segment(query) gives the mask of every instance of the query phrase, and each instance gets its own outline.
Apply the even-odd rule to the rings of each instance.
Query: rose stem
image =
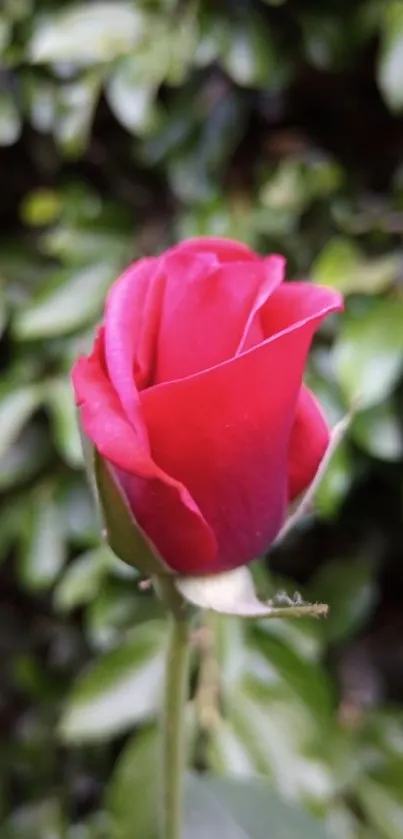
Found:
[[[162,764],[163,782],[161,824],[161,839],[180,839],[182,819],[182,794],[185,742],[185,709],[188,689],[189,627],[185,616],[170,614],[170,628],[166,664],[163,714],[162,721],[162,736],[163,758]]]

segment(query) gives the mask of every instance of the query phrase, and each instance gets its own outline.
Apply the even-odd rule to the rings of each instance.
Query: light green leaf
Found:
[[[203,775],[188,774],[185,781],[183,839],[210,839],[219,835],[221,839],[295,839],[327,839],[323,826],[301,810],[283,801],[264,779],[243,780],[227,779]],[[158,832],[158,815],[156,782],[158,778],[158,733],[153,729],[135,736],[129,743],[120,759],[109,789],[107,799],[112,816],[113,834],[117,839],[156,839]]]
[[[382,839],[401,839],[403,819],[403,789],[401,784],[402,772],[402,767],[400,763],[400,782],[396,783],[396,778],[387,778],[383,780],[364,777],[358,782],[357,796],[360,804],[367,818]]]
[[[6,296],[3,289],[0,284],[0,339],[3,334],[7,322],[8,312],[8,308]]]
[[[53,62],[72,62],[83,65],[99,62],[108,62],[118,56],[132,51],[143,33],[144,23],[144,16],[134,3],[117,0],[100,2],[72,4],[57,12],[36,19],[34,30],[29,49],[31,60],[36,63]]]
[[[322,625],[321,629],[324,637],[328,643],[339,643],[352,634],[358,632],[368,619],[377,599],[377,589],[375,583],[372,565],[368,562],[347,560],[349,561],[334,561],[324,565],[317,575],[310,589],[310,595],[314,598],[324,599],[329,605],[329,617]]]
[[[67,568],[54,593],[55,606],[58,611],[66,612],[90,602],[99,592],[101,583],[109,566],[109,561],[107,555],[109,551],[105,548],[97,548],[88,551],[76,558]]]
[[[47,78],[40,78],[27,76],[25,80],[24,95],[25,93],[26,106],[31,124],[40,133],[48,134],[52,132],[56,118],[56,104],[58,92],[58,88],[54,81]]]
[[[339,290],[344,294],[358,293],[365,294],[376,294],[386,289],[398,275],[399,267],[399,258],[394,254],[366,259],[361,251],[354,241],[346,238],[335,237],[330,240],[314,263],[311,274],[313,281],[321,285],[333,287]]]
[[[164,662],[164,651],[166,631],[165,623],[156,621],[137,625],[133,639],[127,641],[92,665],[77,682],[68,700],[60,725],[60,733],[64,741],[75,742],[106,740],[134,725],[142,723],[156,715],[160,699]]]
[[[326,834],[323,826],[301,810],[286,803],[275,793],[265,780],[239,780],[191,775],[187,780],[185,799],[185,816],[184,839],[209,839],[218,835],[222,839],[281,839],[326,839]]]
[[[2,54],[8,45],[10,41],[11,33],[11,22],[8,18],[8,14],[7,17],[2,10],[0,13],[0,54]]]
[[[112,832],[115,839],[156,839],[158,827],[158,792],[157,785],[159,764],[159,732],[153,728],[135,734],[129,742],[120,756],[107,792],[107,803],[112,819]]]
[[[20,135],[22,127],[21,118],[17,107],[10,94],[5,91],[0,91],[0,146],[11,146],[17,141]]]
[[[383,7],[383,21],[380,53],[378,67],[378,83],[387,105],[394,111],[400,111],[403,107],[403,7],[400,0],[388,0]]]
[[[233,696],[226,722],[253,762],[254,772],[268,777],[279,794],[292,801],[305,801],[323,808],[332,790],[332,778],[320,738],[328,729],[319,727],[311,709],[297,696],[291,694],[284,685],[266,687],[251,680]],[[229,766],[226,773],[231,774],[233,769]]]
[[[230,720],[221,719],[219,725],[214,725],[210,733],[207,748],[207,762],[210,769],[220,775],[229,775],[233,777],[252,777],[259,773],[259,761],[255,760],[253,752],[244,741]]]
[[[17,502],[14,497],[7,503],[3,503],[0,513],[0,563],[5,560],[12,545],[17,542],[26,523],[26,498],[22,493]]]
[[[384,403],[359,413],[352,426],[351,435],[358,445],[371,456],[387,461],[393,462],[402,458],[403,454],[403,434],[400,419],[389,402]]]
[[[268,776],[280,794],[291,800],[303,800],[322,808],[332,788],[332,780],[327,762],[333,700],[326,677],[317,660],[310,662],[302,659],[289,648],[287,641],[277,637],[276,629],[286,626],[300,632],[300,623],[263,621],[249,623],[225,620],[218,624],[220,639],[217,677],[221,701],[210,731],[211,748],[208,753],[209,767],[216,772],[246,777],[259,773]],[[225,708],[225,720],[221,719],[220,708]],[[303,623],[302,629],[318,627]]]
[[[302,167],[299,161],[285,160],[278,165],[275,172],[262,184],[259,195],[261,201],[264,207],[277,213],[289,213],[291,218],[295,217],[303,208],[309,198]]]
[[[0,458],[5,456],[13,443],[18,437],[27,422],[40,405],[43,397],[43,391],[41,387],[37,385],[28,385],[24,387],[18,387],[14,389],[4,389],[3,393],[0,397]]]
[[[63,377],[46,382],[46,398],[45,403],[49,409],[55,444],[66,463],[73,467],[78,467],[82,465],[83,459],[80,435],[78,430],[77,417],[72,388],[69,378]]]
[[[68,333],[96,320],[101,312],[106,294],[116,275],[116,266],[103,262],[84,267],[60,269],[29,304],[16,313],[13,323],[13,332],[18,340],[32,340],[53,337]]]
[[[1,839],[60,839],[65,835],[64,826],[64,818],[60,801],[50,796],[32,802],[28,802],[14,810],[4,824],[2,824]]]
[[[397,383],[403,369],[403,300],[384,299],[374,303],[362,311],[350,312],[341,320],[338,339],[334,347],[333,356],[336,372],[345,396],[350,404],[356,401],[359,407],[363,409],[380,403],[389,395]]]
[[[152,128],[155,121],[154,101],[156,97],[156,90],[154,85],[145,83],[143,78],[139,77],[137,57],[133,55],[124,60],[112,71],[107,83],[105,92],[109,105],[117,118],[125,128],[140,135],[145,134]]]
[[[90,601],[86,610],[85,619],[86,635],[93,648],[99,651],[105,651],[114,648],[122,636],[122,630],[131,629],[139,623],[164,617],[166,613],[157,599],[153,596],[142,595],[138,590],[136,580],[119,582],[109,576],[104,578],[101,587],[96,596]],[[113,554],[109,554],[113,560]]]
[[[0,490],[5,491],[19,485],[27,485],[49,462],[51,455],[49,444],[48,434],[45,428],[41,423],[31,422],[22,431],[17,439],[0,456]]]
[[[20,214],[23,221],[27,225],[35,227],[50,224],[57,219],[61,211],[61,198],[59,193],[55,190],[44,188],[39,188],[25,195],[21,205]]]
[[[330,517],[335,515],[347,493],[355,476],[352,471],[352,460],[348,448],[343,442],[335,453],[329,468],[324,475],[315,497],[315,507],[318,512],[325,517]]]
[[[19,564],[21,577],[24,584],[28,589],[36,591],[45,589],[52,585],[59,574],[66,559],[66,550],[62,518],[54,497],[53,487],[44,487],[39,489],[35,487],[35,493],[32,498],[29,513],[29,523],[23,535],[21,555]]]
[[[271,33],[259,19],[248,15],[248,19],[237,25],[233,24],[229,30],[225,29],[225,37],[221,47],[219,59],[231,78],[238,84],[244,86],[253,86],[264,85],[269,82],[273,84],[274,76],[278,74],[280,66],[284,68],[284,60],[279,64],[277,52]]]
[[[69,479],[66,483],[61,485],[61,492],[58,501],[64,520],[66,533],[69,541],[80,548],[85,547],[99,547],[99,536],[96,521],[93,499],[89,490],[80,473],[80,478],[76,480]]]
[[[98,74],[91,73],[84,77],[69,84],[65,84],[59,88],[56,103],[56,116],[54,124],[54,135],[57,142],[64,154],[74,157],[82,154],[86,146],[94,112],[100,92],[101,78]]]

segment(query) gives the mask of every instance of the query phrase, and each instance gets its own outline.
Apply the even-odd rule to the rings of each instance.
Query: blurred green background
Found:
[[[0,644],[2,664],[0,694],[1,839],[154,839],[155,722],[160,694],[165,624],[149,593],[139,591],[132,572],[100,546],[95,517],[85,482],[68,376],[73,358],[88,346],[108,287],[121,268],[140,255],[156,253],[183,236],[205,234],[237,237],[262,252],[279,251],[287,255],[289,276],[337,286],[346,294],[346,314],[325,324],[314,347],[308,377],[334,423],[360,395],[358,412],[319,493],[317,514],[271,554],[261,586],[331,603],[328,622],[227,622],[219,627],[220,696],[193,687],[189,711],[192,765],[228,777],[226,792],[235,825],[245,783],[258,774],[266,778],[265,806],[270,818],[269,839],[400,839],[403,835],[403,720],[402,407],[403,312],[401,236],[403,225],[403,3],[398,0],[90,0],[73,3],[54,0],[3,0],[0,15],[0,330]],[[261,838],[261,832],[226,832],[213,816],[209,836]],[[201,644],[202,673],[209,665]]]

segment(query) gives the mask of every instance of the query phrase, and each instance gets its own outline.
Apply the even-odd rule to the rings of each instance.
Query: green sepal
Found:
[[[113,467],[101,456],[86,436],[80,426],[82,444],[86,469],[96,502],[100,519],[102,536],[116,556],[139,571],[141,575],[147,578],[164,575],[169,575],[173,573],[159,556],[156,550],[136,520],[130,508],[126,498],[113,471]]]

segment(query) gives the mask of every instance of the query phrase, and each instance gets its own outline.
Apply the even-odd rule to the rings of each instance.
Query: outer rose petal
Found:
[[[179,249],[164,259],[165,290],[159,325],[153,377],[153,384],[181,378],[199,372],[229,359],[235,355],[256,313],[284,278],[284,257],[273,256],[266,260],[251,260],[220,265],[214,255],[208,252],[195,254],[185,249]]]
[[[343,299],[340,293],[332,289],[305,282],[292,282],[288,281],[275,290],[267,304],[262,307],[260,317],[265,339],[274,336],[284,329],[289,328],[290,324],[295,323],[305,318],[310,318],[312,313],[317,308],[319,299],[331,298],[333,302],[328,312],[341,310],[343,306]]]
[[[182,242],[170,249],[167,253],[189,253],[191,252],[200,254],[206,252],[215,254],[219,262],[223,263],[236,261],[255,260],[260,260],[261,258],[244,244],[239,242],[222,237],[194,237]]]
[[[108,374],[128,418],[134,420],[138,413],[138,396],[137,387],[144,386],[152,374],[153,358],[153,346],[155,341],[164,288],[164,274],[161,270],[161,262],[156,259],[143,259],[129,267],[112,286],[108,295],[105,311],[105,351]],[[137,388],[133,376],[136,375]]]
[[[267,549],[281,527],[287,504],[287,460],[289,443],[306,357],[315,329],[328,313],[340,307],[340,296],[331,290],[305,286],[305,301],[300,297],[300,317],[283,323],[283,331],[256,347],[219,366],[183,380],[164,384],[144,391],[140,395],[154,459],[159,465],[188,488],[216,536],[219,551],[209,564],[200,565],[196,556],[176,557],[174,568],[188,574],[216,573],[247,563]],[[151,537],[157,515],[150,508],[149,519],[144,528]]]
[[[288,456],[288,495],[290,503],[307,488],[312,481],[328,446],[330,434],[326,420],[320,407],[314,396],[307,388],[303,386],[299,396],[296,415],[291,435]]]
[[[134,423],[129,422],[123,411],[118,398],[107,377],[103,357],[103,334],[101,329],[91,357],[77,360],[72,373],[73,383],[85,433],[103,457],[110,461],[117,469],[117,473],[125,491],[135,518],[154,544],[169,567],[176,567],[178,556],[185,565],[187,557],[192,556],[200,566],[209,565],[217,550],[215,537],[186,488],[179,482],[162,471],[150,457],[148,447],[144,446],[145,427],[139,410]],[[151,517],[153,524],[151,533],[147,527]]]

